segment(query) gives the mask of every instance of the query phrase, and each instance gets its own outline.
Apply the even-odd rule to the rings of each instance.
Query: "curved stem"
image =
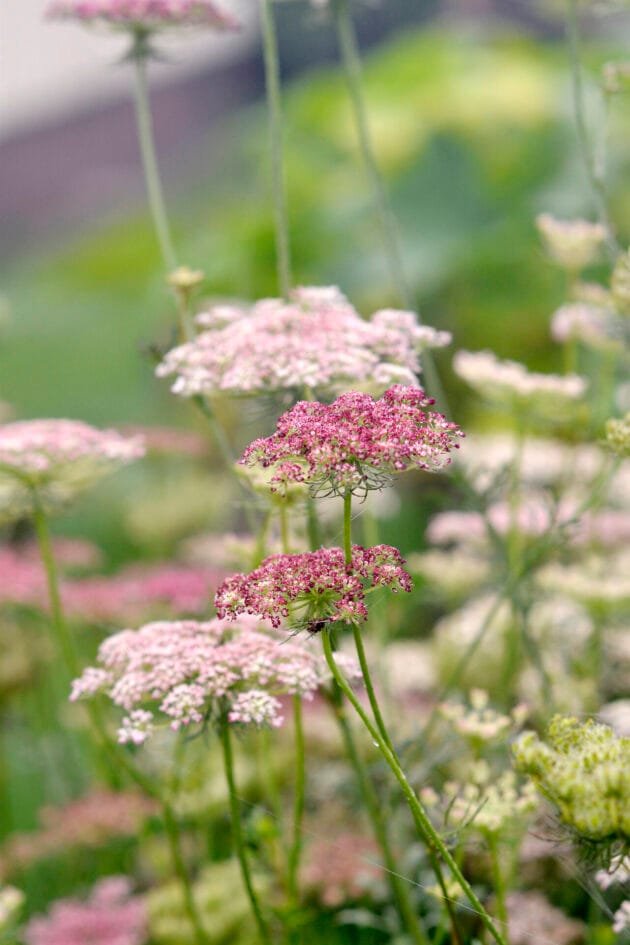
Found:
[[[395,755],[370,719],[334,660],[329,633],[324,630],[322,637],[325,657],[331,674],[363,723],[373,741],[378,748],[401,788],[413,817],[417,830],[431,852],[440,856],[460,885],[472,908],[476,912],[487,929],[499,945],[506,945],[505,940],[462,872],[450,851],[435,828],[411,786]]]
[[[367,660],[360,630],[357,624],[353,622],[352,627],[355,645],[369,702],[378,728],[381,735],[392,753],[395,751],[382,715],[376,695]]]
[[[403,307],[407,309],[414,309],[414,302],[405,271],[398,229],[374,151],[363,90],[361,55],[348,0],[334,0],[334,17],[343,68],[356,129],[359,148],[367,179],[372,190],[375,209],[378,217],[382,240],[393,285]],[[446,398],[430,352],[426,351],[422,356],[427,382],[427,386],[443,410],[448,411]]]
[[[508,925],[508,914],[506,902],[506,890],[501,865],[497,836],[489,834],[487,839],[491,862],[493,881],[496,899],[496,905],[498,917],[507,929]],[[506,942],[508,940],[506,931]]]
[[[407,932],[410,934],[415,945],[430,945],[428,937],[424,931],[415,912],[409,893],[409,888],[399,872],[389,839],[386,824],[377,794],[365,765],[358,751],[345,711],[340,690],[336,685],[330,698],[330,703],[341,732],[347,754],[355,773],[361,797],[364,803],[371,822],[375,838],[381,850],[391,890]]]
[[[148,199],[156,235],[167,274],[171,273],[178,265],[171,235],[157,160],[147,75],[147,58],[146,37],[138,36],[134,42],[130,55],[135,71],[134,96],[138,135]]]
[[[288,891],[294,902],[299,902],[299,869],[303,842],[302,833],[305,804],[305,744],[302,713],[302,698],[296,694],[293,698],[293,706],[295,749],[295,774],[293,820],[293,836],[288,858]]]
[[[347,567],[352,567],[352,539],[351,535],[352,511],[352,494],[349,490],[345,492],[343,499],[344,504],[343,519],[343,542],[345,561]]]
[[[229,724],[225,721],[221,727],[221,741],[229,798],[233,837],[244,885],[255,919],[261,943],[265,945],[272,945],[271,935],[266,921],[263,915],[257,895],[253,885],[243,833],[240,808],[235,783],[233,756]]]
[[[291,286],[291,267],[289,231],[283,147],[283,127],[279,55],[272,0],[261,0],[261,18],[266,89],[269,124],[269,134],[272,168],[272,179],[278,283],[282,296],[287,299]]]

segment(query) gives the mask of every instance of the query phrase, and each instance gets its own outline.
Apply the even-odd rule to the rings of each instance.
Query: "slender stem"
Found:
[[[416,945],[429,945],[429,940],[420,923],[409,894],[409,888],[399,872],[389,839],[385,820],[378,796],[365,765],[358,751],[343,705],[341,692],[336,684],[329,701],[343,738],[345,749],[355,773],[360,793],[370,819],[376,840],[380,847],[387,872],[387,877],[402,920]]]
[[[397,224],[391,208],[382,175],[377,162],[370,129],[363,88],[361,58],[359,45],[348,0],[335,0],[333,10],[343,69],[354,119],[361,158],[372,193],[391,279],[402,306],[407,309],[414,309],[414,302],[405,271]],[[427,386],[444,411],[448,411],[448,404],[430,352],[423,353],[422,359],[427,381]]]
[[[302,834],[305,805],[305,783],[306,779],[305,758],[305,744],[302,713],[302,698],[297,695],[293,697],[294,732],[295,744],[295,772],[292,845],[289,852],[288,863],[288,891],[294,902],[299,902],[299,870],[303,841]]]
[[[134,68],[135,75],[134,92],[137,127],[149,205],[159,246],[167,274],[171,273],[177,266],[177,260],[171,235],[157,160],[147,75],[147,62],[148,54],[146,36],[139,34],[135,39],[130,55]]]
[[[613,232],[607,205],[607,197],[603,173],[603,169],[598,168],[592,146],[587,122],[581,54],[581,40],[579,22],[578,0],[567,0],[567,34],[571,71],[574,112],[578,142],[587,177],[592,193],[593,199],[599,219],[607,228],[609,247],[614,254],[619,248]]]
[[[369,702],[378,728],[381,735],[392,753],[394,753],[394,748],[384,721],[376,695],[367,660],[360,629],[356,623],[352,623],[352,627],[355,646],[357,653]]]
[[[175,873],[181,884],[185,910],[193,928],[197,945],[208,945],[210,940],[205,930],[195,899],[192,885],[182,852],[181,835],[177,819],[170,803],[162,801],[162,811],[165,829],[167,835],[171,857]]]
[[[290,554],[290,539],[288,513],[286,502],[283,501],[279,507],[279,515],[280,533],[282,550],[284,554]]]
[[[378,216],[382,239],[393,284],[405,308],[412,308],[412,300],[405,273],[397,228],[374,151],[363,90],[361,61],[359,45],[349,6],[348,0],[335,0],[333,11],[342,63],[355,123],[359,147],[366,174],[373,192],[374,205]]]
[[[377,728],[371,721],[335,661],[333,655],[329,633],[324,631],[322,637],[325,657],[331,674],[363,723],[376,746],[401,787],[419,833],[432,853],[439,854],[461,887],[472,908],[479,916],[487,929],[499,945],[507,945],[504,938],[465,877],[450,851],[435,828],[407,779],[396,756],[390,749]]]
[[[345,561],[346,566],[352,567],[352,539],[351,535],[352,511],[352,492],[346,491],[343,498],[344,503],[343,522],[343,542]]]
[[[321,537],[319,523],[314,499],[309,495],[307,499],[307,531],[310,549],[314,551],[320,547]]]
[[[272,940],[267,923],[263,915],[257,895],[253,885],[243,833],[240,808],[235,783],[233,755],[230,732],[228,723],[224,722],[221,727],[221,742],[223,750],[223,757],[229,796],[233,837],[244,885],[254,916],[258,930],[260,940],[263,945],[272,945]]]
[[[506,928],[506,944],[508,941],[508,914],[506,902],[506,891],[505,884],[501,867],[499,847],[497,837],[492,834],[487,834],[487,840],[490,856],[493,880],[493,883],[496,899],[497,916]]]
[[[269,133],[272,167],[272,178],[278,283],[282,296],[287,299],[291,286],[291,260],[283,146],[283,127],[280,67],[277,38],[272,0],[261,0],[261,18],[269,128]]]

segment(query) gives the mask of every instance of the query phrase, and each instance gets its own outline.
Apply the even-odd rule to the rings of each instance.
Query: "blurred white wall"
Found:
[[[0,133],[4,138],[38,123],[53,121],[72,111],[111,100],[129,88],[129,71],[118,64],[125,49],[125,42],[119,37],[73,24],[45,21],[46,0],[0,0]],[[245,26],[238,35],[213,35],[207,32],[202,35],[181,34],[161,38],[160,47],[168,58],[168,63],[152,67],[152,80],[158,83],[208,67],[209,62],[223,63],[238,57],[254,44],[256,32],[255,4],[246,0],[223,0],[226,7],[237,14]]]

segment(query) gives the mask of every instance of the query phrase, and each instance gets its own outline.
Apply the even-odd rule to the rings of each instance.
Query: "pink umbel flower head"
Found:
[[[16,422],[0,426],[0,519],[16,519],[29,513],[33,506],[33,494],[50,511],[64,505],[99,481],[102,477],[144,455],[144,447],[141,439],[124,437],[112,430],[100,430],[79,421],[48,419]]]
[[[131,895],[131,887],[126,877],[109,877],[99,881],[95,886],[90,897],[85,901],[70,899],[59,900],[53,904],[47,916],[32,919],[27,926],[24,935],[25,945],[116,945],[144,945],[148,937],[145,903],[140,897]]]
[[[450,334],[419,323],[414,312],[387,310],[378,311],[368,320],[363,319],[337,287],[317,288],[296,288],[288,300],[264,299],[249,307],[238,305],[217,305],[197,317],[201,332],[194,341],[171,350],[156,370],[159,377],[175,376],[172,392],[185,397],[223,393],[235,396],[254,396],[263,393],[310,390],[314,392],[328,393],[355,387],[383,390],[395,382],[415,386],[420,369],[419,355],[425,349],[444,346],[451,341]]]
[[[287,482],[308,482],[314,494],[342,494],[348,491],[365,495],[369,490],[381,488],[395,475],[409,469],[438,470],[450,462],[449,452],[463,435],[457,425],[446,420],[443,415],[430,409],[434,402],[421,389],[396,385],[385,392],[381,399],[375,400],[369,395],[356,392],[343,393],[331,405],[301,400],[278,420],[276,432],[272,436],[254,441],[245,451],[240,462],[249,465],[259,464],[265,468],[272,467],[271,487],[280,491]]]
[[[238,29],[239,23],[232,15],[219,8],[212,0],[52,0],[47,9],[47,14],[51,19],[72,20],[87,24],[95,24],[138,31],[152,31],[169,27],[184,27],[209,28],[217,30]]]
[[[160,724],[168,724],[174,730],[214,720],[278,727],[283,721],[279,696],[296,694],[309,699],[328,678],[328,670],[320,654],[302,641],[278,641],[259,620],[243,617],[235,623],[217,619],[207,622],[183,621],[150,623],[137,630],[124,630],[106,639],[98,650],[98,667],[90,667],[74,682],[71,697],[73,701],[103,692],[128,713],[119,731],[119,742],[142,744]]]
[[[215,598],[216,611],[222,618],[233,619],[248,614],[267,619],[277,628],[286,620],[292,627],[316,632],[335,622],[350,623],[367,620],[366,593],[379,586],[389,587],[393,591],[410,591],[412,584],[399,551],[387,545],[365,548],[355,545],[352,549],[352,565],[346,565],[343,551],[339,547],[298,554],[282,554],[269,557],[251,573],[231,575],[220,587]]]

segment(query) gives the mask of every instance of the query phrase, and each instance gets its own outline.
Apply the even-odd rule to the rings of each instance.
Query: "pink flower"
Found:
[[[412,468],[435,471],[450,463],[449,451],[458,447],[457,439],[463,436],[456,424],[449,422],[439,413],[428,410],[434,402],[420,389],[396,385],[385,392],[381,399],[375,401],[370,395],[354,392],[343,394],[330,405],[316,402],[300,401],[278,420],[276,432],[272,436],[254,441],[245,451],[239,462],[250,465],[258,464],[275,469],[270,481],[279,489],[286,481],[310,483],[315,494],[342,494],[347,491],[363,494],[382,487],[392,476]]]
[[[95,23],[134,29],[142,28],[152,30],[168,27],[185,26],[235,30],[239,28],[239,22],[230,14],[222,10],[211,0],[55,0],[48,6],[47,15],[55,19],[72,19],[84,23]]]
[[[288,694],[310,698],[329,677],[328,670],[320,654],[302,641],[289,640],[282,643],[265,632],[268,628],[257,619],[243,617],[235,624],[216,619],[205,623],[186,621],[149,623],[138,630],[124,630],[106,639],[98,651],[98,667],[89,667],[73,685],[71,700],[91,697],[103,692],[128,713],[119,731],[119,742],[141,744],[151,735],[160,721],[174,730],[225,717],[232,722],[279,725],[282,721],[278,696]]]
[[[107,474],[144,455],[144,447],[140,438],[127,438],[112,430],[102,431],[78,421],[50,419],[16,422],[0,426],[0,519],[16,519],[32,511],[34,491],[48,509],[53,510],[65,504],[90,487]]]
[[[26,945],[142,945],[147,939],[147,924],[143,899],[131,895],[129,881],[124,877],[110,877],[97,883],[89,899],[85,902],[75,899],[61,900],[53,904],[47,916],[35,918],[29,922],[24,934]]]
[[[324,629],[325,625],[337,621],[349,623],[367,620],[366,593],[377,586],[387,586],[394,590],[411,591],[411,579],[403,567],[404,562],[398,550],[384,544],[366,549],[355,545],[352,554],[352,567],[346,566],[343,552],[340,547],[293,555],[275,555],[268,558],[250,574],[235,574],[223,582],[216,595],[215,606],[220,617],[233,620],[245,613],[269,620],[277,628],[286,619],[292,627],[309,629],[312,633]]]
[[[168,353],[157,371],[159,377],[175,376],[173,392],[182,396],[224,393],[240,396],[282,391],[333,391],[357,386],[384,389],[394,383],[415,385],[420,371],[419,353],[427,348],[440,347],[450,342],[450,335],[420,324],[413,312],[384,310],[365,321],[336,287],[319,288],[309,287],[294,290],[288,302],[280,299],[263,299],[252,306],[218,305],[196,318],[203,331],[193,342],[177,347]]]

